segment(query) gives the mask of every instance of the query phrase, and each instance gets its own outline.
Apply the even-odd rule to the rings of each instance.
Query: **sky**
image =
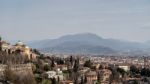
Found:
[[[82,33],[88,32],[89,33],[93,33],[98,35],[104,38],[110,38],[130,41],[141,42],[150,41],[150,0],[0,0],[0,34],[3,38],[4,39],[10,41],[15,41],[19,40],[24,41],[29,41],[46,39],[50,39],[57,38],[64,35]]]

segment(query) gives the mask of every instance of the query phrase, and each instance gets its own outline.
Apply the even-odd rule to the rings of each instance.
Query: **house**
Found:
[[[126,72],[130,70],[130,65],[125,64],[122,64],[118,65],[118,67],[126,71]]]
[[[59,69],[63,71],[66,70],[68,70],[68,66],[66,65],[57,65],[57,69]]]
[[[9,47],[10,49],[10,44],[4,41],[0,41],[0,45],[3,52],[4,51],[8,52]]]
[[[97,70],[98,68],[99,70],[100,64],[98,63],[94,63],[92,66],[93,68]]]
[[[90,68],[86,67],[80,67],[79,71],[80,75],[84,75],[86,72],[90,71]]]
[[[100,80],[102,84],[104,83],[105,84],[109,83],[109,79],[112,73],[110,70],[106,69],[101,69],[103,70],[99,70],[100,75],[100,79],[102,80]]]
[[[96,71],[91,71],[87,72],[85,76],[87,77],[87,84],[93,84],[93,82],[97,80],[97,75]]]
[[[30,54],[30,48],[23,43],[24,42],[18,41],[14,46],[13,44],[12,50],[15,51],[19,50],[20,52],[24,54],[29,56]]]
[[[51,79],[52,78],[57,78],[55,79],[59,78],[59,80],[63,80],[64,79],[62,71],[61,72],[59,68],[57,71],[49,71],[45,73],[47,76],[47,78]]]
[[[50,71],[46,72],[46,73],[48,77],[49,78],[54,78],[56,74],[56,72],[54,71]]]

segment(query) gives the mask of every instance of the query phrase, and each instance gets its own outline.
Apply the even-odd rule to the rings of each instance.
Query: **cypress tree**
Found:
[[[57,84],[56,79],[54,78],[52,78],[52,84]]]
[[[2,51],[2,39],[0,35],[0,51]]]
[[[84,80],[82,75],[81,79],[81,83],[79,84],[84,84]]]
[[[87,77],[85,75],[84,79],[84,83],[87,83]]]

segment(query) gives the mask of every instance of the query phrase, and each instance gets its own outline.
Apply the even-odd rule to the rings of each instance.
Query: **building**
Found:
[[[37,55],[31,51],[31,49],[26,45],[22,42],[20,41],[19,40],[16,44],[11,47],[11,52],[18,52],[23,55],[26,56],[28,56],[26,57],[30,60],[36,59],[36,57]]]
[[[24,56],[28,56],[26,57],[30,60],[36,59],[36,57],[37,55],[31,51],[31,50],[27,45],[26,46],[23,42],[19,41],[14,45],[11,45],[5,41],[2,41],[1,36],[0,39],[0,49],[1,51],[5,51],[7,53],[14,53],[18,52]]]
[[[129,71],[130,71],[130,66],[128,65],[118,65],[118,67],[126,71],[126,72]]]
[[[63,71],[68,70],[68,66],[66,65],[57,65],[56,68],[62,70]]]
[[[48,77],[49,78],[54,78],[56,74],[56,72],[54,71],[50,71],[46,72],[46,73]]]
[[[8,51],[10,48],[10,44],[4,41],[0,41],[0,46],[2,51],[4,51],[8,52]]]
[[[96,71],[89,71],[91,72],[87,72],[85,76],[87,77],[87,84],[93,84],[95,80],[96,82],[97,78],[97,75]]]
[[[50,79],[53,78],[57,78],[55,79],[59,78],[59,80],[63,80],[64,79],[62,71],[61,72],[59,68],[57,71],[49,71],[44,74],[48,76],[46,77]]]
[[[103,69],[99,71],[100,75],[100,78],[101,84],[108,84],[109,83],[109,79],[112,73],[110,70],[106,69]]]

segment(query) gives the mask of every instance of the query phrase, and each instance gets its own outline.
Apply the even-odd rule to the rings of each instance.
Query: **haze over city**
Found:
[[[90,32],[88,33],[93,33],[105,38],[111,38],[131,41],[142,42],[148,41],[150,40],[149,35],[150,37],[150,10],[149,12],[150,6],[150,1],[148,0],[55,0],[1,0],[0,3],[0,35],[5,39],[11,41],[21,40],[24,41],[30,41],[35,40],[50,39],[59,37],[63,35],[81,33]]]

